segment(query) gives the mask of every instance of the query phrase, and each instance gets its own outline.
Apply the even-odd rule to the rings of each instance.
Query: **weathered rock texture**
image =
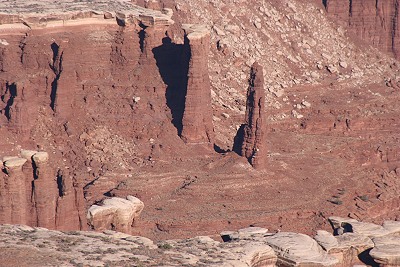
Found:
[[[188,24],[183,25],[186,35],[185,37],[190,47],[190,58],[188,76],[187,92],[186,95],[185,106],[182,123],[182,130],[181,137],[186,143],[197,144],[205,143],[206,144],[213,144],[214,134],[212,119],[211,94],[210,81],[208,71],[208,60],[210,37],[209,31],[205,26],[199,25],[193,25]]]
[[[250,241],[242,240],[226,243],[216,241],[206,235],[182,240],[167,240],[156,244],[148,238],[126,234],[109,230],[102,233],[82,231],[67,232],[53,231],[42,228],[34,228],[23,225],[0,225],[0,238],[8,241],[0,243],[1,254],[0,259],[4,266],[28,266],[32,267],[54,265],[60,266],[69,265],[89,265],[102,266],[105,262],[113,266],[199,266],[222,267],[276,267],[277,257],[273,249],[264,243],[257,240]],[[48,257],[40,257],[44,250]],[[51,257],[51,263],[47,260]],[[14,252],[19,251],[16,255]],[[13,257],[9,257],[12,253]]]
[[[348,232],[335,236],[325,231],[319,231],[314,238],[303,234],[288,232],[272,232],[267,229],[259,227],[250,227],[234,231],[224,231],[221,235],[223,242],[215,240],[208,236],[201,236],[185,239],[166,240],[155,243],[150,239],[110,230],[102,231],[104,233],[84,231],[63,232],[31,227],[23,225],[0,225],[0,251],[0,261],[7,266],[45,266],[46,257],[40,257],[43,250],[51,256],[52,263],[61,266],[72,261],[78,265],[100,265],[106,261],[111,265],[122,266],[129,264],[145,266],[181,266],[246,267],[269,267],[330,266],[335,267],[366,266],[399,267],[400,247],[398,232],[383,236],[371,238],[367,236]],[[392,221],[386,221],[382,227],[393,230],[400,228],[400,222]],[[117,201],[112,204],[121,205],[121,199],[108,199]],[[31,254],[31,261],[27,260],[24,253]],[[350,221],[345,218],[339,218],[343,222]],[[352,225],[357,221],[351,220]],[[364,222],[358,222],[361,226]],[[30,261],[28,265],[23,263]]]
[[[352,36],[358,37],[375,46],[383,51],[393,53],[398,59],[400,56],[400,43],[399,26],[400,18],[398,14],[399,10],[399,5],[397,0],[354,0],[350,1],[346,0],[325,0],[324,2],[326,9],[330,16],[334,18],[336,22],[346,27]]]
[[[373,239],[374,244],[374,248],[370,252],[371,257],[382,267],[396,267],[400,266],[400,236],[390,236],[388,237],[378,237]]]
[[[252,66],[249,81],[249,87],[247,93],[245,123],[241,128],[238,134],[243,136],[238,136],[239,140],[237,142],[242,143],[239,149],[239,154],[247,158],[250,163],[254,168],[259,169],[263,168],[265,164],[266,153],[265,148],[265,136],[266,130],[265,119],[265,98],[263,68],[256,61]]]
[[[60,175],[61,171],[54,170],[51,166],[49,160],[49,156],[47,152],[42,152],[22,150],[21,157],[4,158],[3,168],[4,172],[0,177],[0,223],[12,223],[25,224],[53,229],[62,229],[64,230],[81,228],[81,219],[78,212],[79,208],[77,204],[84,196],[77,194],[76,189],[72,184],[72,178]]]
[[[132,196],[127,196],[127,198],[125,199],[115,197],[110,199],[105,199],[102,203],[102,205],[93,205],[88,209],[87,217],[90,227],[95,230],[104,230],[109,229],[127,233],[131,232],[131,228],[136,220],[140,215],[144,207],[144,203],[137,198]]]
[[[48,1],[43,1],[35,5],[27,5],[22,1],[16,1],[12,7],[1,9],[6,3],[0,2],[0,67],[0,116],[1,136],[8,140],[17,136],[18,143],[53,151],[51,160],[46,152],[22,151],[20,156],[26,159],[16,159],[21,165],[4,160],[5,173],[0,175],[0,215],[0,223],[19,223],[62,230],[87,228],[83,187],[112,169],[105,162],[121,166],[119,171],[124,172],[135,159],[142,165],[145,158],[161,157],[167,153],[160,153],[161,147],[168,150],[185,145],[173,129],[168,113],[166,94],[166,86],[157,67],[157,61],[154,49],[164,44],[168,27],[174,23],[170,8],[159,11],[142,8],[127,0],[112,3],[100,0],[66,4]],[[97,126],[93,127],[94,120],[110,137],[99,146],[88,139],[100,131]],[[126,149],[125,139],[136,140],[136,145]],[[111,142],[113,152],[108,159],[104,157],[110,149],[103,147]],[[169,140],[161,145],[153,141],[149,144],[149,138]],[[166,56],[175,60],[174,53],[167,51],[159,57]],[[91,204],[104,198],[103,194],[113,188],[107,188],[105,192],[100,192],[100,199],[93,199]],[[114,222],[121,231],[127,231],[127,227]],[[115,144],[122,147],[120,153],[115,153]],[[136,155],[132,156],[134,147]],[[200,57],[207,54],[207,50]]]
[[[330,217],[329,219],[335,231],[341,235],[333,237],[338,241],[336,245],[334,241],[327,242],[328,238],[320,238],[323,236],[320,232],[315,239],[326,249],[330,247],[327,251],[332,254],[338,256],[335,251],[341,250],[343,259],[345,259],[344,263],[352,263],[349,260],[357,255],[361,255],[370,248],[369,255],[380,266],[384,267],[386,266],[391,267],[400,266],[400,241],[399,237],[400,231],[400,221],[385,221],[382,226],[376,224],[365,222],[360,222],[353,219],[337,217]],[[358,253],[348,253],[352,250]],[[332,245],[327,245],[329,243]]]

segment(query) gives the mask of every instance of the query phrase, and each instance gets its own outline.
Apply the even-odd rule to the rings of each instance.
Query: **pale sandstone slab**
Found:
[[[12,159],[16,159],[20,157],[14,156],[4,156],[2,159],[3,163],[7,161]]]
[[[328,255],[316,241],[307,235],[287,232],[281,232],[271,236],[265,237],[265,242],[273,248],[278,257],[278,262],[285,266],[315,265],[322,266],[334,266],[339,263],[338,259],[332,256]]]
[[[400,266],[400,236],[385,236],[383,237],[378,237],[373,239],[375,246],[370,252],[370,256],[377,262],[381,264],[381,266]]]
[[[25,159],[26,159],[31,162],[32,160],[33,154],[34,156],[37,152],[38,154],[38,151],[30,150],[21,150],[20,153],[21,157]]]
[[[4,160],[4,163],[3,163],[6,168],[6,169],[10,169],[19,168],[23,166],[26,162],[27,160],[23,158],[13,157],[15,158],[7,159],[9,160]]]
[[[384,221],[383,225],[382,225],[384,229],[385,229],[391,233],[391,234],[400,233],[400,221]]]
[[[49,156],[47,152],[39,152],[35,153],[32,157],[33,161],[36,163],[44,163],[48,161],[49,160]]]

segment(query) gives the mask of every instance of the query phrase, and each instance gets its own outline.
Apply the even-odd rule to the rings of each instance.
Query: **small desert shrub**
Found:
[[[170,244],[166,243],[162,244],[159,244],[158,247],[159,248],[168,250],[166,249],[172,249],[172,246]]]
[[[337,198],[333,198],[329,200],[328,201],[330,202],[337,205],[342,205],[343,203],[343,201]]]

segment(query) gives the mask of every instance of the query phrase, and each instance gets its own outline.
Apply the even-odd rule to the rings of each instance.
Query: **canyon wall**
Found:
[[[82,229],[83,219],[78,212],[83,208],[80,204],[83,198],[83,194],[75,182],[73,177],[63,174],[52,167],[53,161],[49,161],[49,156],[47,152],[42,152],[22,150],[19,157],[13,156],[3,158],[3,171],[0,176],[0,223],[26,224],[53,229],[67,230]]]
[[[324,0],[323,2],[329,15],[334,19],[334,21],[348,29],[351,36],[357,37],[375,46],[385,52],[392,53],[396,58],[400,57],[400,34],[398,25],[400,20],[399,15],[399,4],[397,0],[354,0],[350,1],[346,0]]]
[[[109,174],[125,176],[135,168],[151,164],[156,159],[186,156],[195,153],[182,142],[212,144],[213,134],[210,84],[208,74],[208,58],[210,35],[206,28],[192,25],[186,28],[186,40],[184,44],[174,43],[168,35],[169,28],[172,23],[172,9],[152,10],[133,5],[129,8],[106,6],[99,6],[102,12],[76,10],[64,15],[56,8],[53,14],[20,15],[11,13],[0,17],[0,136],[4,137],[2,155],[11,155],[17,159],[5,158],[0,179],[0,223],[18,223],[55,229],[82,229],[94,226],[87,220],[86,211],[90,205],[105,199],[110,188],[96,193],[96,197],[86,194],[92,183]],[[28,148],[37,151],[24,156],[24,152],[16,152],[16,147]],[[151,2],[153,8],[161,9],[156,0]],[[123,230],[127,232],[131,224],[127,224]],[[128,148],[124,140],[131,140]],[[76,7],[71,3],[72,10]]]

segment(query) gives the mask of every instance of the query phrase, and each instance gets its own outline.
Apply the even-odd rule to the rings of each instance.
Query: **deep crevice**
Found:
[[[60,170],[58,170],[56,178],[57,182],[58,189],[59,195],[59,197],[61,197],[65,196],[65,184],[63,172]]]
[[[325,9],[327,9],[328,5],[328,0],[322,0],[323,6],[324,4]]]
[[[56,102],[58,86],[58,81],[60,78],[62,71],[62,67],[63,53],[60,54],[59,49],[59,45],[54,42],[51,44],[51,48],[53,52],[53,61],[51,66],[50,64],[50,67],[53,71],[56,76],[51,84],[51,88],[50,99],[51,101],[50,106],[54,112],[56,108]]]
[[[352,11],[353,5],[353,1],[351,0],[349,0],[349,17],[353,16],[352,15],[352,13],[353,9]]]
[[[182,124],[188,81],[189,62],[191,56],[189,43],[186,37],[184,44],[174,44],[169,37],[165,37],[161,46],[157,47],[152,50],[161,76],[164,82],[167,86],[166,93],[165,93],[167,104],[171,112],[172,118],[172,122],[178,132],[178,135],[181,135],[183,125]]]
[[[242,147],[244,140],[244,129],[246,125],[247,124],[241,124],[241,125],[236,134],[234,138],[233,146],[232,150],[236,153],[241,156],[243,156],[242,153]]]
[[[395,13],[393,18],[392,19],[392,41],[391,39],[392,46],[392,50],[395,56],[396,57],[397,57],[396,50],[396,42],[395,42],[397,30],[398,24],[397,22],[399,14],[399,4],[398,0],[396,0],[395,5]]]
[[[10,113],[11,108],[14,103],[14,100],[17,95],[17,87],[15,83],[9,84],[8,82],[6,85],[6,95],[7,93],[9,94],[9,98],[4,109],[5,115],[8,121],[9,120],[11,119],[11,111]]]
[[[138,34],[139,38],[139,42],[141,53],[145,52],[144,51],[144,44],[145,36],[146,34],[144,29],[142,29]]]

